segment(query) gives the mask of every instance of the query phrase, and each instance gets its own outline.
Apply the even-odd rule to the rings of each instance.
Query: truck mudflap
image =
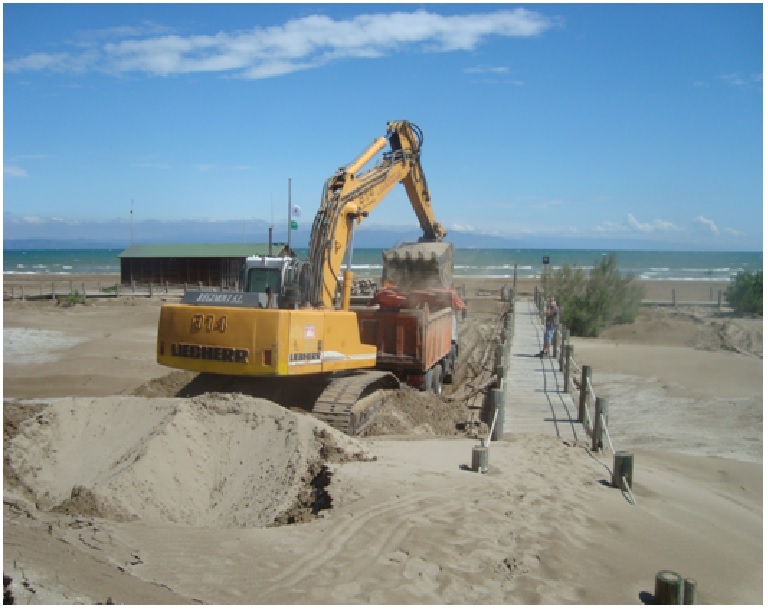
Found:
[[[315,402],[312,415],[341,431],[349,435],[357,435],[380,408],[383,402],[381,395],[372,394],[379,390],[400,389],[400,381],[392,373],[381,371],[359,371],[351,374],[345,374],[334,377]]]

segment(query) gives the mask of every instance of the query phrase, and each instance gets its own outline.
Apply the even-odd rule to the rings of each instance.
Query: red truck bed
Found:
[[[358,318],[361,342],[377,346],[377,368],[391,371],[399,375],[410,373],[424,373],[451,352],[452,330],[452,309],[448,307],[431,313],[427,305],[422,308],[408,309],[381,309],[377,307],[355,308]]]

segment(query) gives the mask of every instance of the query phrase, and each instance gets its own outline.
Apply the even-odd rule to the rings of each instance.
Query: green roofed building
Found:
[[[120,254],[121,284],[182,284],[210,286],[235,289],[245,258],[255,255],[278,256],[286,244],[273,242],[271,251],[268,243],[223,243],[221,244],[133,244]]]

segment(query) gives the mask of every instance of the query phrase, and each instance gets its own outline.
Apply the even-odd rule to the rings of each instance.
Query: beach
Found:
[[[467,410],[459,403],[411,393],[391,400],[375,434],[355,439],[334,431],[313,417],[269,401],[221,391],[199,395],[189,375],[155,363],[155,336],[160,305],[179,300],[174,294],[94,299],[70,307],[52,300],[4,300],[4,464],[3,565],[18,603],[43,604],[334,604],[638,604],[651,602],[656,572],[668,568],[696,581],[698,604],[759,604],[763,603],[762,452],[762,318],[737,317],[710,305],[727,286],[726,282],[643,281],[649,301],[634,324],[610,327],[597,339],[572,338],[578,365],[591,365],[596,393],[609,401],[611,435],[617,448],[634,452],[633,502],[609,485],[612,455],[592,452],[583,442],[553,436],[508,433],[491,447],[488,474],[467,471],[477,438],[450,428]],[[463,329],[472,352],[481,350],[504,307],[499,295],[510,279],[461,278],[468,307]],[[322,465],[329,467],[327,491],[333,505],[310,519],[297,507]],[[5,297],[11,285],[65,283],[59,276],[4,276]],[[109,286],[117,277],[68,276],[76,287]],[[518,280],[517,298],[533,297],[536,280]]]

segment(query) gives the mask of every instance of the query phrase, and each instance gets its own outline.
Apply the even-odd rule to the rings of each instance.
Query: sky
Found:
[[[241,230],[264,222],[287,227],[289,201],[302,210],[296,221],[302,231],[311,227],[325,180],[386,132],[387,121],[407,119],[420,127],[424,136],[421,158],[436,217],[452,235],[469,232],[536,247],[600,246],[716,250],[763,250],[763,159],[762,4],[228,4],[3,4],[3,239],[68,236],[86,227],[126,236],[128,225],[184,228],[185,223],[210,224],[211,236],[229,224]],[[396,186],[362,225],[418,232],[418,223],[402,186]]]

